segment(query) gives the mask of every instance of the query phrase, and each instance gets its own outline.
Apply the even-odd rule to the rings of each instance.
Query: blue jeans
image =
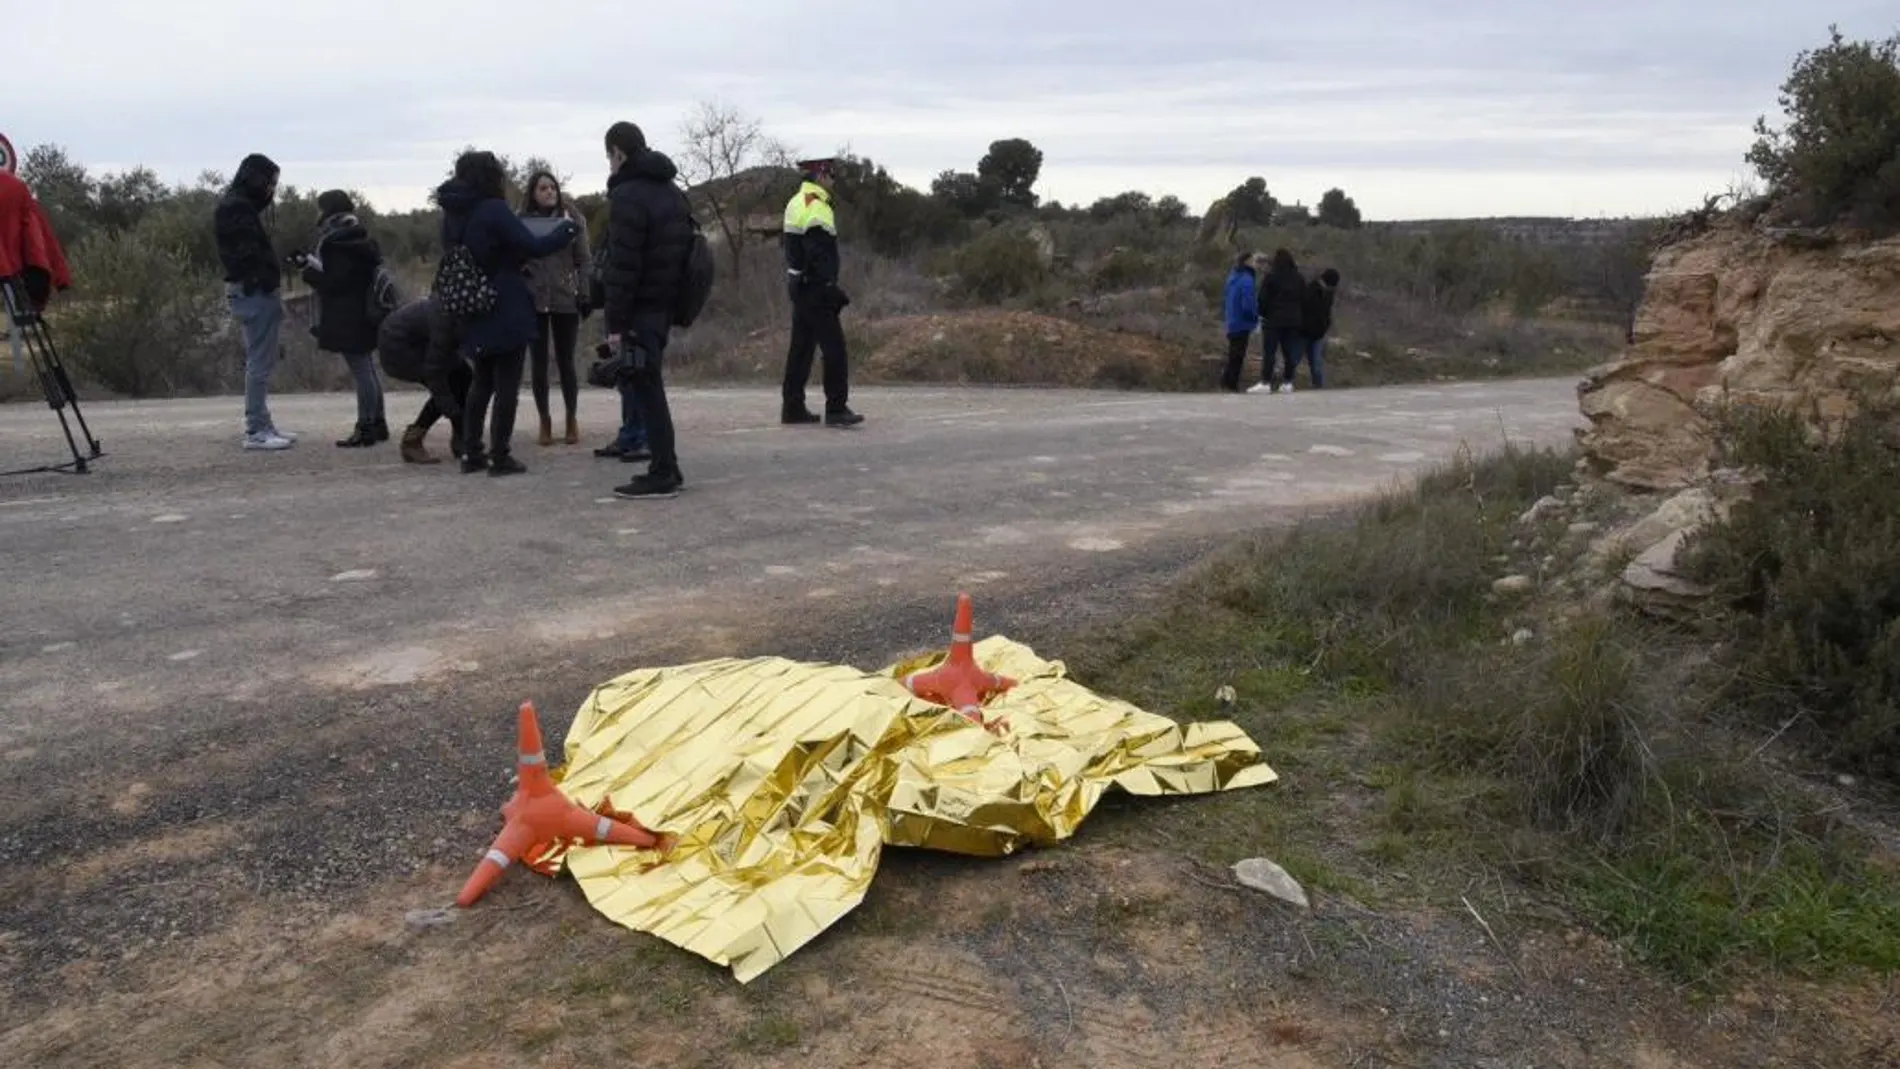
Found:
[[[245,433],[251,437],[276,429],[267,403],[269,381],[281,354],[280,331],[285,316],[281,296],[277,292],[244,294],[239,286],[227,283],[227,300],[234,316],[242,327],[245,349]]]
[[[383,390],[376,369],[373,353],[359,354],[342,354],[354,380],[357,402],[358,426],[366,428],[386,422]]]
[[[1297,328],[1271,327],[1262,326],[1263,345],[1262,382],[1276,387],[1283,381],[1290,384],[1295,371],[1307,348],[1305,340]],[[1284,374],[1276,366],[1276,350],[1282,354]]]
[[[642,419],[640,402],[631,383],[622,382],[617,388],[620,396],[622,422],[615,444],[623,451],[631,452],[647,447],[647,435]]]
[[[1308,342],[1307,357],[1313,388],[1324,388],[1324,355],[1327,341],[1323,338],[1318,338]]]

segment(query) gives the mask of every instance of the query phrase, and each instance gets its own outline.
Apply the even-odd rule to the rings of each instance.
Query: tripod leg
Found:
[[[77,473],[85,473],[88,469],[86,459],[82,454],[65,411],[65,398],[62,392],[57,369],[48,365],[40,351],[29,335],[28,353],[49,405],[55,412],[61,424],[62,430],[73,457],[74,468]]]
[[[41,318],[35,323],[36,331],[28,337],[38,343],[46,356],[66,404],[70,405],[92,456],[96,458],[102,455],[102,445],[91,433],[80,406],[79,399],[63,362],[59,355],[48,326]]]

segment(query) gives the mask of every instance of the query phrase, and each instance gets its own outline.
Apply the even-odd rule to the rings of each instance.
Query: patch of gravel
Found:
[[[117,963],[215,930],[240,905],[264,900],[294,916],[341,910],[390,877],[472,864],[499,826],[498,808],[511,789],[515,702],[534,696],[554,761],[573,714],[593,686],[634,667],[611,642],[572,647],[562,665],[494,665],[482,680],[357,692],[311,690],[276,696],[270,705],[206,704],[162,730],[128,735],[101,723],[83,748],[51,748],[16,766],[0,797],[0,986],[18,1006],[59,998],[60,991],[42,979],[78,962]],[[974,589],[979,633],[1005,633],[1059,656],[1064,638],[1135,611],[1203,557],[1216,543],[1192,540],[1150,552],[1110,555],[1039,574],[1033,586],[987,585]],[[766,622],[726,655],[770,654],[877,668],[905,651],[943,645],[952,620],[953,591],[937,599],[893,599],[825,615]],[[642,650],[641,664],[664,664],[695,655],[682,646]],[[218,836],[216,846],[166,848],[205,833]]]

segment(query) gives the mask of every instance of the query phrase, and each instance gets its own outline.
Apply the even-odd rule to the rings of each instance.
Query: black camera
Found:
[[[589,384],[601,388],[615,388],[626,365],[625,355],[617,352],[609,342],[601,342],[595,347],[596,361],[588,370],[587,377]]]

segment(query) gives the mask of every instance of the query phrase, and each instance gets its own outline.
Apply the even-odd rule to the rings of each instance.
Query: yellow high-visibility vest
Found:
[[[837,233],[835,216],[829,192],[815,182],[806,181],[788,203],[785,210],[783,224],[784,233],[793,236],[800,236],[812,229],[820,229],[828,232],[835,237]]]

